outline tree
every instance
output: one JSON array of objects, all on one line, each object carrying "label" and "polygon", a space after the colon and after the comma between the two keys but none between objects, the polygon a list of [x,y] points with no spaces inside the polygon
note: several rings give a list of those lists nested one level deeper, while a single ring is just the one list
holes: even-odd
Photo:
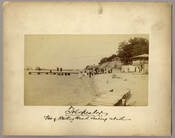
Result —
[{"label": "tree", "polygon": [[115,54],[114,54],[109,57],[102,58],[99,63],[99,65],[100,65],[106,62],[110,62],[116,57],[118,56]]},{"label": "tree", "polygon": [[103,64],[103,63],[107,62],[108,58],[106,57],[104,58],[103,58],[100,60],[99,65]]},{"label": "tree", "polygon": [[107,61],[111,62],[116,56],[117,58],[117,55],[115,54],[111,55],[113,56],[108,57]]},{"label": "tree", "polygon": [[148,54],[149,52],[149,41],[147,39],[139,37],[135,38],[132,38],[127,41],[124,41],[119,44],[119,47],[117,52],[118,54],[118,56],[124,64],[126,64],[130,63],[131,59],[131,57],[143,54]]}]

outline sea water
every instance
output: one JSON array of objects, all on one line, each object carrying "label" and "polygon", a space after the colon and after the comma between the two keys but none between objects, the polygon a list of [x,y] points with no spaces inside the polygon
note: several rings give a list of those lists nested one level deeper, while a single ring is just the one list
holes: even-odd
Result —
[{"label": "sea water", "polygon": [[82,105],[80,106],[86,105],[92,100],[95,95],[94,87],[93,78],[94,77],[90,78],[88,76],[82,77],[84,78],[79,78],[78,75],[63,76],[57,75],[48,75],[44,74],[40,75],[36,74],[35,76],[34,74],[30,75],[27,71],[25,71],[24,84],[24,105],[37,105],[35,106],[42,105],[48,106],[55,105],[59,106],[68,105]]}]

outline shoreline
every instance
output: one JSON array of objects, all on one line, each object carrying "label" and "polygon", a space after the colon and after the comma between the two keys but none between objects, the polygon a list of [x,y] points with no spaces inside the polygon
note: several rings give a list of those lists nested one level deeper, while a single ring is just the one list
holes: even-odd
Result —
[{"label": "shoreline", "polygon": [[126,105],[131,106],[144,106],[148,105],[148,75],[144,74],[132,73],[123,73],[119,72],[115,72],[108,74],[101,74],[93,75],[90,79],[88,75],[78,79],[78,75],[63,76],[51,75],[31,75],[25,74],[25,105],[67,105],[82,106],[91,105],[95,100],[95,105],[98,106],[104,105],[113,106],[119,101],[121,97],[125,95],[129,91],[131,94],[130,98],[126,100]]}]

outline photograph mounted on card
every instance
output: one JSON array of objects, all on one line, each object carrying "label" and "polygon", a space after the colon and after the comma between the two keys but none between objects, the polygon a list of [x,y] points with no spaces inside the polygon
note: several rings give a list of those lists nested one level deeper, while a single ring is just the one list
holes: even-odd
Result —
[{"label": "photograph mounted on card", "polygon": [[61,136],[70,135],[75,136],[79,135],[88,136],[167,136],[171,135],[171,4],[167,2],[5,2],[3,6],[3,94],[3,135],[14,135]]}]

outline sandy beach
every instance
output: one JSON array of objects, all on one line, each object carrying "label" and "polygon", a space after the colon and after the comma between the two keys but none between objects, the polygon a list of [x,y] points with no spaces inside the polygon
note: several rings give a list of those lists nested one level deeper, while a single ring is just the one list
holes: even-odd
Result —
[{"label": "sandy beach", "polygon": [[[117,94],[121,92],[125,92],[130,91],[131,93],[131,97],[127,100],[126,105],[135,106],[144,106],[148,105],[148,75],[135,73],[124,73],[116,72],[118,73],[109,74],[105,74],[97,75],[94,77],[95,81],[94,80],[95,84],[96,88],[95,88],[97,96],[100,96],[101,94],[105,95],[107,93],[113,93],[112,96],[117,96]],[[116,77],[113,77],[114,76]]]}]

